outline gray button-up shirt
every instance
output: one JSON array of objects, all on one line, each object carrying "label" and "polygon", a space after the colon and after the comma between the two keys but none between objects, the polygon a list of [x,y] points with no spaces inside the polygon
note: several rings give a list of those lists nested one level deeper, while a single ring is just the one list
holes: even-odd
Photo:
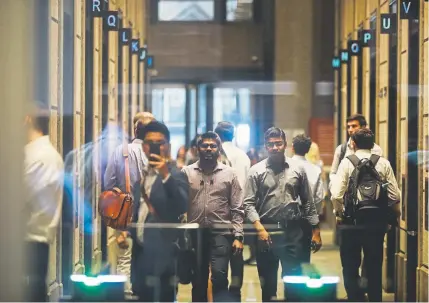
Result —
[{"label": "gray button-up shirt", "polygon": [[219,224],[232,225],[235,236],[243,236],[243,230],[244,213],[243,204],[243,194],[234,169],[219,162],[218,163],[212,174],[207,175],[199,168],[199,161],[191,165],[185,167],[181,170],[187,175],[190,190],[187,217],[189,223],[197,223],[204,227],[212,227]]},{"label": "gray button-up shirt", "polygon": [[283,222],[285,220],[296,220],[302,217],[308,220],[311,225],[317,225],[319,221],[312,195],[312,192],[304,168],[297,162],[289,158],[286,158],[284,170],[277,174],[274,173],[267,159],[260,162],[250,168],[248,179],[246,185],[244,197],[244,206],[246,215],[252,223],[258,220],[269,223]]}]

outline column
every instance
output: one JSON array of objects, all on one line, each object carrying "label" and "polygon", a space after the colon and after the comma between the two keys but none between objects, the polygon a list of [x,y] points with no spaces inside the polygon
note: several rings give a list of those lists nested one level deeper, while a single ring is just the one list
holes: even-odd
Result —
[{"label": "column", "polygon": [[276,22],[275,27],[275,76],[274,125],[283,129],[299,129],[306,130],[311,113],[312,100],[313,94],[312,76],[313,52],[313,0],[276,0],[275,7],[275,18]]},{"label": "column", "polygon": [[25,133],[23,127],[25,108],[25,103],[33,99],[34,64],[33,59],[34,49],[33,38],[34,18],[33,14],[35,2],[24,0],[1,0],[0,5],[0,36],[2,43],[0,50],[0,64],[1,68],[0,79],[2,86],[0,93],[3,114],[0,120],[0,147],[1,151],[0,162],[0,190],[2,194],[0,201],[3,211],[0,212],[0,219],[4,228],[0,228],[0,241],[4,244],[0,246],[0,267],[3,277],[0,281],[0,301],[22,301],[22,273],[24,256],[23,251],[23,238],[25,226],[22,216],[24,192],[23,187],[23,150],[25,142]]}]

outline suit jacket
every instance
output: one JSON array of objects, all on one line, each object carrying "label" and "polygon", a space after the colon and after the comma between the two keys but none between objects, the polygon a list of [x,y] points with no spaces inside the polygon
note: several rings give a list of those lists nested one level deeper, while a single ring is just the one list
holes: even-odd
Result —
[{"label": "suit jacket", "polygon": [[[131,234],[133,238],[133,248],[132,257],[131,274],[133,286],[142,282],[146,275],[153,275],[158,276],[170,270],[174,270],[174,261],[177,255],[177,248],[174,243],[178,239],[181,229],[173,228],[147,228],[144,230],[143,245],[139,244],[136,240],[136,229],[132,229]],[[169,169],[171,175],[167,181],[163,183],[162,178],[158,176],[152,186],[150,194],[149,200],[155,211],[156,215],[149,213],[144,223],[179,223],[179,216],[186,213],[188,204],[188,181],[186,175],[170,164]],[[137,222],[140,205],[140,203],[134,203],[133,222]]]}]

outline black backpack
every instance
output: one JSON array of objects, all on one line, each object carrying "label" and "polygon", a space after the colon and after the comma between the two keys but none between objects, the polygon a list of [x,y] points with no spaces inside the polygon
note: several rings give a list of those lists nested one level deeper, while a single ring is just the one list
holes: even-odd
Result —
[{"label": "black backpack", "polygon": [[386,217],[388,204],[387,195],[387,191],[379,174],[375,168],[380,156],[374,154],[368,159],[360,159],[355,155],[351,155],[347,157],[355,167],[349,179],[348,187],[344,197],[345,209],[345,217],[351,219],[355,219],[356,212],[363,210],[386,210]]},{"label": "black backpack", "polygon": [[347,141],[345,142],[341,145],[340,155],[339,162],[338,161],[339,165],[343,159],[344,158],[346,153],[347,147],[348,142]]}]

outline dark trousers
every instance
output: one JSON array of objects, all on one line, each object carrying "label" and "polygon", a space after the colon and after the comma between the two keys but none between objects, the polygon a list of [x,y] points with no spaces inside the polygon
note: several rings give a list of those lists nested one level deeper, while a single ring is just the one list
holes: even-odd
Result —
[{"label": "dark trousers", "polygon": [[272,242],[271,246],[269,247],[262,243],[259,243],[257,254],[257,266],[262,292],[262,302],[270,302],[273,298],[277,297],[277,281],[279,262],[280,261],[282,268],[282,276],[291,275],[300,275],[300,266],[302,262],[302,252],[303,234],[300,221],[291,221],[281,228],[269,231]]},{"label": "dark trousers", "polygon": [[138,287],[134,288],[133,284],[133,290],[134,294],[138,296],[140,302],[174,302],[177,294],[178,288],[177,284],[173,285],[171,284],[175,283],[175,277],[173,274],[166,272],[157,277],[151,277],[147,276],[147,283],[142,284]]},{"label": "dark trousers", "polygon": [[311,259],[311,251],[312,231],[312,227],[308,220],[302,220],[301,224],[303,233],[302,242],[302,263],[310,263]]},{"label": "dark trousers", "polygon": [[234,302],[241,302],[241,290],[243,282],[244,268],[244,264],[243,255],[242,253],[238,254],[234,254],[234,253],[235,252],[231,251],[230,261],[231,273],[231,278],[232,280],[229,287],[229,291],[231,295]]},{"label": "dark trousers", "polygon": [[341,236],[340,253],[343,270],[343,276],[345,288],[348,296],[349,301],[363,301],[365,290],[361,288],[359,271],[362,259],[361,252],[364,254],[367,285],[368,298],[370,302],[382,302],[382,272],[383,250],[383,244],[386,227],[386,225],[381,223],[375,223],[381,216],[368,215],[365,219],[364,215],[357,219],[357,225],[345,225],[340,228]]},{"label": "dark trousers", "polygon": [[165,262],[170,262],[169,266],[166,266],[162,272],[155,270],[155,272],[146,270],[144,266],[142,268],[140,265],[145,262],[152,262],[144,259],[143,251],[144,247],[135,242],[134,242],[132,254],[132,263],[131,274],[132,288],[134,295],[138,296],[140,302],[173,302],[176,300],[176,296],[178,289],[178,280],[176,276],[174,260],[165,260]]},{"label": "dark trousers", "polygon": [[[201,229],[193,233],[192,242],[195,248],[194,273],[192,280],[192,302],[207,302],[207,294],[209,270],[209,265],[211,268],[211,277],[213,296],[214,301],[231,302],[231,296],[228,290],[228,268],[232,247],[232,235],[226,234],[215,233],[208,229]],[[196,235],[200,232],[200,236]]]},{"label": "dark trousers", "polygon": [[24,270],[25,292],[25,302],[46,302],[48,298],[47,297],[47,286],[46,282],[48,270],[49,252],[49,246],[47,243],[35,242],[31,242],[29,241],[25,243],[26,252],[26,265]]}]

